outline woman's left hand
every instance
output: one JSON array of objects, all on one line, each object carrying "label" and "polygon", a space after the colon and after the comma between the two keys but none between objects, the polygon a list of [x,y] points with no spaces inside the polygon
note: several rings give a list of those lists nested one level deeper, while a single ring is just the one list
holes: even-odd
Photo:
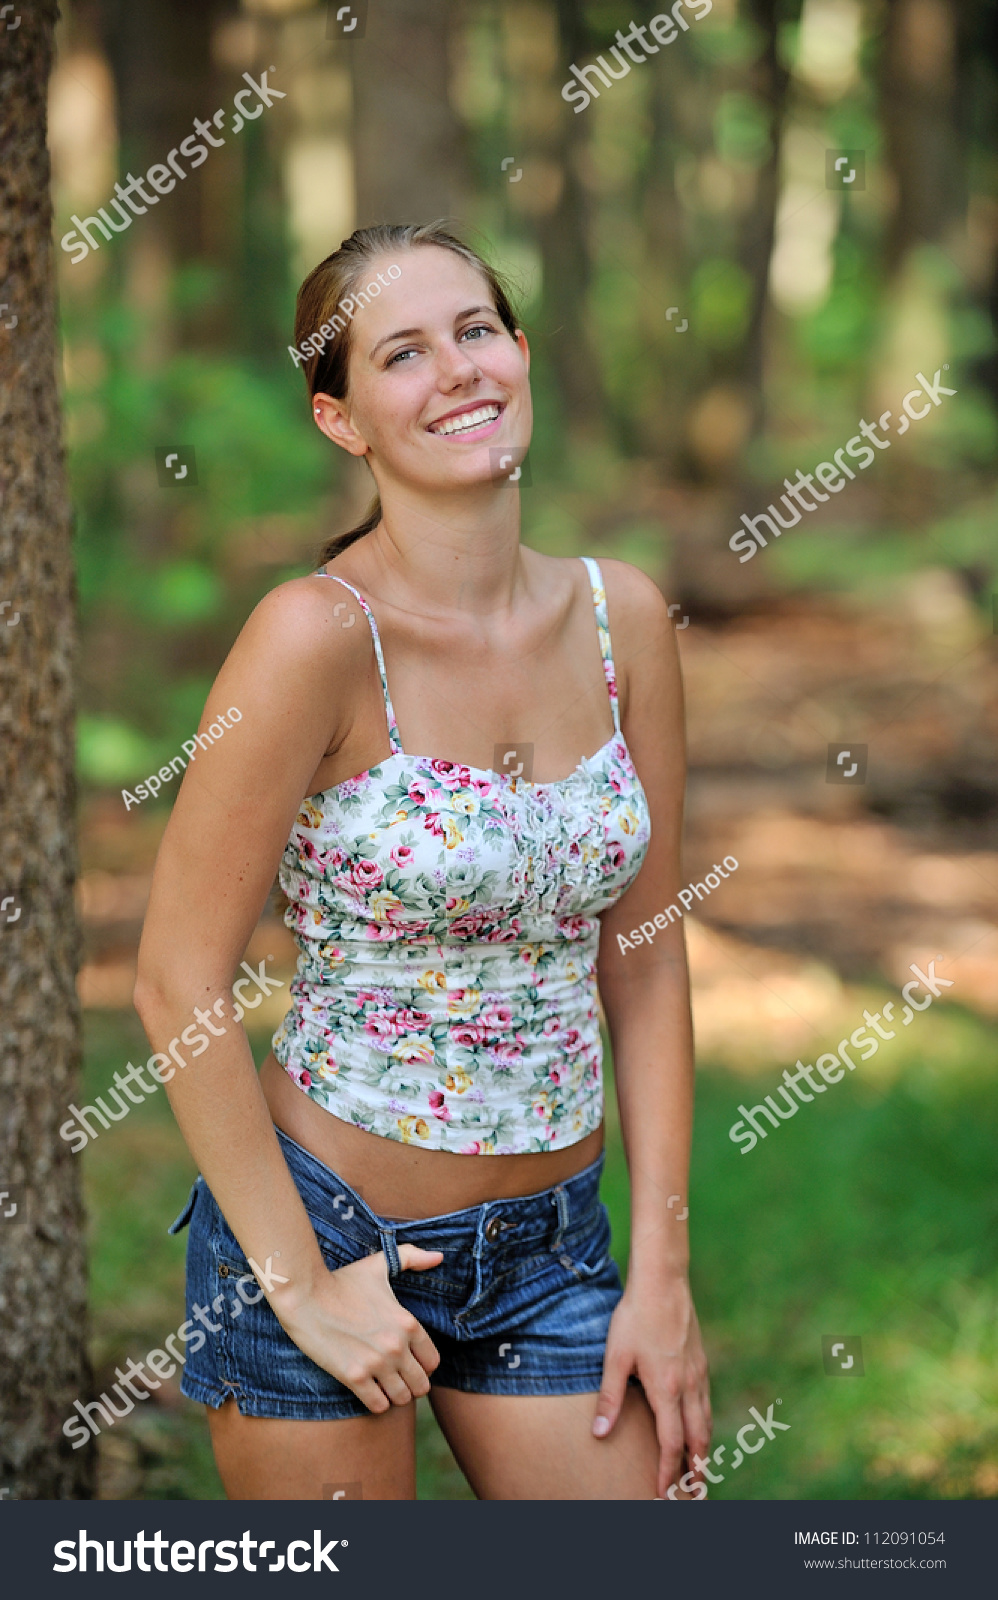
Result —
[{"label": "woman's left hand", "polygon": [[693,1465],[694,1455],[708,1456],[712,1425],[707,1364],[689,1285],[684,1272],[648,1284],[629,1283],[611,1319],[604,1361],[602,1384],[592,1431],[598,1438],[607,1436],[619,1417],[630,1374],[637,1375],[655,1417],[660,1450],[657,1497],[666,1498],[668,1488],[677,1482],[685,1454],[698,1479],[701,1475]]}]

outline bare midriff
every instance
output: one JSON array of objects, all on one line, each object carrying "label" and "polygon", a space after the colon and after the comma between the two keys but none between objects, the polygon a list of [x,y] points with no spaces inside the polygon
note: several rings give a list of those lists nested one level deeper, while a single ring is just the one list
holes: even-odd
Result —
[{"label": "bare midriff", "polygon": [[535,1194],[569,1178],[597,1159],[603,1144],[603,1127],[564,1149],[533,1154],[476,1156],[422,1149],[364,1131],[322,1109],[298,1088],[271,1053],[260,1070],[260,1081],[274,1124],[352,1187],[375,1213],[399,1219],[418,1219],[456,1211],[492,1200]]}]

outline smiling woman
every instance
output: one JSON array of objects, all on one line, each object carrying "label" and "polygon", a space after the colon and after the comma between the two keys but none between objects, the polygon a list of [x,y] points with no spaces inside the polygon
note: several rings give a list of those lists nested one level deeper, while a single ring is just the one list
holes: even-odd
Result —
[{"label": "smiling woman", "polygon": [[[257,1080],[243,1030],[217,1042],[211,1075],[177,1074],[167,1091],[202,1173],[174,1227],[189,1226],[188,1296],[212,1302],[222,1275],[246,1275],[253,1260],[281,1259],[264,1297],[186,1365],[183,1392],[206,1404],[218,1466],[230,1496],[319,1499],[330,1480],[361,1482],[364,1499],[414,1497],[414,1397],[427,1395],[461,1466],[480,1498],[658,1498],[710,1444],[706,1367],[688,1283],[687,1186],[692,1094],[692,1041],[682,924],[624,960],[615,939],[677,895],[684,770],[680,674],[669,610],[654,583],[623,563],[552,559],[520,544],[519,497],[491,460],[523,457],[532,427],[528,344],[495,271],[440,225],[358,231],[308,276],[298,297],[296,341],[318,326],[304,369],[315,423],[334,445],[367,462],[379,494],[363,523],[329,540],[318,571],[278,587],[257,606],[222,669],[205,714],[232,701],[255,708],[240,740],[225,741],[187,772],[160,851],[140,958],[136,1001],[153,1041],[168,1038],[189,994],[208,1004],[240,957],[278,871],[300,953],[288,1010]],[[632,1185],[632,1243],[626,1291],[609,1251],[609,1219],[600,1198],[604,1108],[598,989],[608,1021]],[[530,747],[530,774],[499,772],[491,762]],[[214,823],[221,793],[232,847],[219,855]],[[368,627],[338,621],[350,592]]]},{"label": "smiling woman", "polygon": [[[304,350],[303,339],[308,328],[331,329],[330,350],[314,351],[303,368],[317,421],[339,443],[351,447],[324,423],[329,414],[322,404],[323,396],[342,401],[346,394],[351,341],[348,329],[335,330],[336,315],[345,301],[358,298],[358,287],[372,272],[376,257],[429,247],[448,251],[472,268],[479,281],[483,278],[490,293],[489,304],[465,307],[460,314],[463,322],[483,313],[491,320],[492,327],[462,330],[466,342],[483,336],[500,324],[515,341],[519,332],[508,293],[499,273],[439,223],[417,226],[380,226],[357,231],[307,276],[299,292],[295,324],[296,343]],[[488,437],[496,428],[503,404],[495,400],[479,434],[479,422],[470,420],[482,405],[479,397],[437,420],[432,429],[443,436],[459,433],[466,437],[475,428],[475,437]],[[382,355],[386,367],[404,365],[417,347],[404,345],[406,340],[417,340],[423,330],[415,327],[396,329],[381,338],[370,354],[370,360]],[[381,502],[377,497],[360,525],[328,542],[322,557],[327,562],[377,525],[381,515]],[[394,262],[395,272],[388,268],[388,277],[401,277],[401,268]],[[531,430],[527,420],[525,438]]]}]

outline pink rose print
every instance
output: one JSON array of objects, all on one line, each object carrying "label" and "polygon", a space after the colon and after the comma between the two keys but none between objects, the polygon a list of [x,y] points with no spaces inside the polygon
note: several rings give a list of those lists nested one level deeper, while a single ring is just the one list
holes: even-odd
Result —
[{"label": "pink rose print", "polygon": [[473,1048],[485,1042],[485,1030],[480,1023],[470,1022],[460,1022],[452,1027],[449,1032],[449,1038],[456,1044],[470,1048]]},{"label": "pink rose print", "polygon": [[410,846],[396,845],[391,849],[390,854],[392,860],[399,868],[403,870],[409,867],[415,858],[414,851]]},{"label": "pink rose print", "polygon": [[414,780],[409,784],[407,792],[409,797],[418,805],[422,805],[427,803],[431,791],[429,786],[418,780]]},{"label": "pink rose print", "polygon": [[397,1011],[394,1016],[395,1026],[400,1033],[412,1031],[418,1031],[429,1027],[433,1020],[431,1014],[410,1008],[404,1008]]},{"label": "pink rose print", "polygon": [[423,824],[425,830],[429,831],[435,836],[440,837],[444,837],[444,828],[441,826],[439,813],[435,812],[430,812],[425,816]]},{"label": "pink rose print", "polygon": [[350,899],[359,904],[363,902],[365,890],[363,885],[348,874],[342,873],[332,880],[334,887]]},{"label": "pink rose print", "polygon": [[386,1013],[372,1012],[367,1015],[364,1020],[364,1028],[367,1033],[380,1040],[388,1041],[392,1039],[397,1031],[392,1016]]},{"label": "pink rose print", "polygon": [[469,788],[471,781],[470,770],[466,767],[460,767],[453,763],[448,761],[436,759],[431,762],[431,767],[443,787],[449,790],[454,790],[462,787]]},{"label": "pink rose print", "polygon": [[380,866],[374,860],[362,859],[355,862],[351,869],[351,875],[353,882],[364,888],[377,888],[383,880],[383,872]]},{"label": "pink rose print", "polygon": [[588,936],[592,928],[592,922],[583,915],[571,915],[560,919],[559,924],[559,932],[567,939],[582,939]]},{"label": "pink rose print", "polygon": [[497,1067],[512,1068],[522,1056],[524,1045],[523,1039],[518,1036],[514,1039],[500,1041],[491,1048],[490,1055]]},{"label": "pink rose print", "polygon": [[428,1102],[434,1116],[443,1121],[451,1121],[451,1113],[444,1103],[444,1095],[441,1090],[429,1091]]},{"label": "pink rose print", "polygon": [[492,1032],[503,1033],[509,1030],[512,1025],[513,1015],[511,1007],[503,1005],[490,1005],[481,1012],[480,1019],[485,1028]]},{"label": "pink rose print", "polygon": [[623,866],[626,860],[626,854],[621,844],[617,842],[610,842],[607,847],[607,857],[609,865],[612,869],[617,869]]}]

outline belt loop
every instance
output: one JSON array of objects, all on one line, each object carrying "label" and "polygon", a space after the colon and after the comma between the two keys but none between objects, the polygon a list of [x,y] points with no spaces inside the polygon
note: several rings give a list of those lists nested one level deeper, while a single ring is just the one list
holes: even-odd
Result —
[{"label": "belt loop", "polygon": [[385,1224],[379,1221],[378,1226],[381,1240],[382,1248],[387,1259],[389,1280],[394,1281],[399,1277],[402,1270],[395,1236],[395,1226],[391,1224]]},{"label": "belt loop", "polygon": [[563,1185],[557,1185],[552,1191],[552,1198],[557,1208],[558,1220],[557,1230],[550,1247],[552,1252],[557,1252],[562,1248],[563,1236],[568,1225],[570,1214],[569,1202]]}]

